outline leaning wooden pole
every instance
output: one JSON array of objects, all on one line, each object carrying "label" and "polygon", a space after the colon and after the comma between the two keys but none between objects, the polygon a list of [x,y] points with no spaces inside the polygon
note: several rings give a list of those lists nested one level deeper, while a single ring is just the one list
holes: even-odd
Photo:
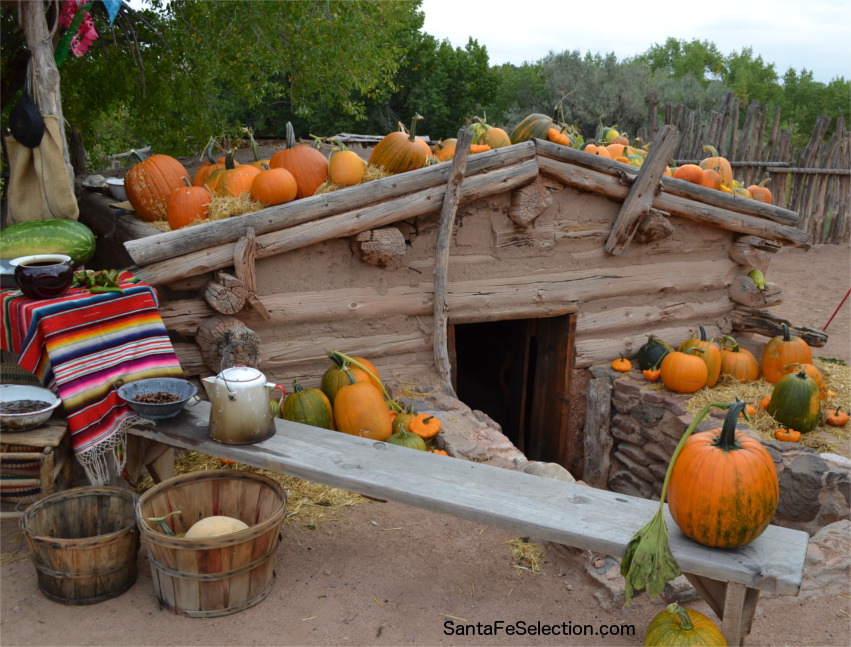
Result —
[{"label": "leaning wooden pole", "polygon": [[451,368],[448,351],[448,316],[447,283],[450,244],[453,226],[459,200],[461,185],[465,174],[472,136],[472,132],[462,128],[458,133],[455,153],[440,216],[434,263],[434,325],[435,331],[433,345],[436,369],[438,374],[448,389],[452,392]]}]

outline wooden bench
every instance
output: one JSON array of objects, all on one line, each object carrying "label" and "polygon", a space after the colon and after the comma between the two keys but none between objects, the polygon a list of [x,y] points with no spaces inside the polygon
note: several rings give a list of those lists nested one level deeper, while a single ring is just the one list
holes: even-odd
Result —
[{"label": "wooden bench", "polygon": [[[621,558],[632,535],[656,513],[658,502],[449,457],[438,456],[278,419],[274,437],[254,445],[224,445],[208,438],[209,403],[202,401],[170,420],[132,429],[131,433],[157,443],[200,452],[376,498],[393,501],[506,529],[517,533]],[[808,541],[807,533],[772,525],[751,544],[731,551],[708,548],[687,539],[668,515],[671,550],[685,575],[722,621],[721,629],[730,645],[741,645],[749,632],[760,592],[796,596],[800,589]],[[159,477],[166,477],[160,456]]]}]

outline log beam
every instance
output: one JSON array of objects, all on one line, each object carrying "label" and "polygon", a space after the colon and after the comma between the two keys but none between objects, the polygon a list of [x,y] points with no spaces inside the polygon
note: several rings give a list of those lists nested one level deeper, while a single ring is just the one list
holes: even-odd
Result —
[{"label": "log beam", "polygon": [[733,330],[739,332],[757,333],[770,338],[783,334],[782,324],[786,324],[791,334],[801,338],[812,347],[823,347],[827,342],[829,336],[826,332],[804,326],[798,326],[777,315],[757,309],[744,306],[736,306],[731,312],[730,318]]}]

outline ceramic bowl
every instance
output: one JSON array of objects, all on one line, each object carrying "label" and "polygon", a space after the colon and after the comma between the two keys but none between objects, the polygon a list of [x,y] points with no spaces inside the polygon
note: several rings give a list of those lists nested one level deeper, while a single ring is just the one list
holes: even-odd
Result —
[{"label": "ceramic bowl", "polygon": [[73,280],[75,267],[71,258],[67,255],[53,254],[40,254],[15,258],[10,262],[14,269],[14,276],[19,289],[30,299],[48,299],[60,297],[67,291]]},{"label": "ceramic bowl", "polygon": [[107,187],[113,199],[123,202],[128,200],[123,178],[117,178],[113,177],[106,180]]},{"label": "ceramic bowl", "polygon": [[[175,416],[183,409],[187,402],[196,395],[197,389],[192,383],[184,379],[159,377],[143,379],[125,383],[120,380],[116,382],[119,397],[126,401],[133,410],[140,416],[152,420],[158,420],[167,419]],[[166,393],[179,399],[170,402],[154,403],[141,401],[137,399],[154,395],[159,393]]]},{"label": "ceramic bowl", "polygon": [[42,387],[28,385],[4,384],[0,386],[0,427],[5,432],[13,432],[30,430],[44,424],[51,416],[53,412],[61,403],[61,399],[50,390]]}]

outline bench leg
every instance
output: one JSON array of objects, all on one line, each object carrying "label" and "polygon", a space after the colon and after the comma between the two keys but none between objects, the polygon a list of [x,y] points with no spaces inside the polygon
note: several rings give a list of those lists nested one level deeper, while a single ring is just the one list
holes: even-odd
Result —
[{"label": "bench leg", "polygon": [[742,584],[734,582],[724,582],[704,577],[686,573],[686,577],[695,587],[697,591],[722,621],[721,630],[729,646],[741,646],[750,631],[759,596],[759,590],[747,587]]}]

